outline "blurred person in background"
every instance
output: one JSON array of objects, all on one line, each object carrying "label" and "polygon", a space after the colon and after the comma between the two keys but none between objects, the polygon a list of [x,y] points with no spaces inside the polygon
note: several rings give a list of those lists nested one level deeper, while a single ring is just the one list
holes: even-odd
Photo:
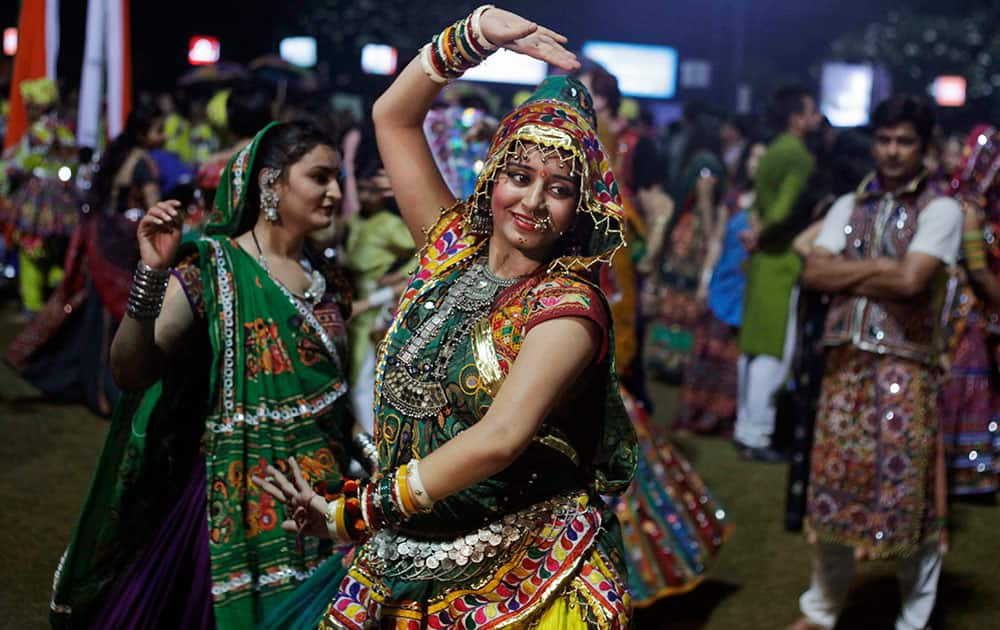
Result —
[{"label": "blurred person in background", "polygon": [[751,212],[751,229],[746,232],[744,242],[750,254],[739,343],[741,352],[739,367],[739,401],[733,441],[743,457],[766,462],[781,462],[785,457],[771,446],[776,420],[776,395],[786,378],[794,348],[797,286],[802,262],[791,246],[796,233],[786,228],[814,169],[815,160],[805,144],[806,136],[822,122],[814,98],[804,87],[781,88],[775,95],[772,105],[773,123],[783,131],[772,143],[760,161],[754,183],[755,197]]},{"label": "blurred person in background", "polygon": [[723,120],[719,130],[721,156],[726,168],[728,178],[738,181],[734,183],[745,181],[745,173],[741,170],[744,166],[745,151],[749,141],[750,128],[748,119],[744,116],[736,115],[730,115]]},{"label": "blurred person in background", "polygon": [[946,313],[948,325],[947,366],[950,373],[940,389],[941,425],[951,495],[989,497],[996,494],[998,487],[1000,436],[1000,394],[997,387],[1000,334],[1000,258],[997,251],[997,236],[1000,232],[1000,184],[997,177],[1000,167],[1000,132],[991,125],[979,125],[970,133],[966,142],[966,156],[951,180],[951,188],[963,206],[964,220],[960,263],[952,279]]},{"label": "blurred person in background", "polygon": [[724,166],[719,156],[718,129],[706,121],[690,130],[680,176],[671,186],[673,199],[677,200],[677,210],[668,222],[656,222],[649,235],[649,253],[652,272],[643,286],[645,313],[649,320],[645,350],[645,366],[651,377],[668,383],[680,384],[693,348],[694,330],[702,317],[711,270],[706,271],[705,266],[710,250],[719,248],[725,228],[727,213],[720,203],[726,175]]},{"label": "blurred person in background", "polygon": [[57,117],[59,90],[55,80],[44,78],[20,82],[19,87],[27,113],[28,127],[19,141],[5,151],[0,166],[0,196],[6,200],[0,204],[0,224],[4,229],[6,245],[18,252],[18,286],[23,310],[30,316],[41,310],[50,291],[58,286],[63,274],[62,266],[68,239],[77,224],[80,201],[73,179],[76,169],[76,139],[70,128]]},{"label": "blurred person in background", "polygon": [[141,101],[131,110],[122,134],[111,143],[102,156],[85,209],[88,213],[75,230],[68,249],[65,276],[38,316],[16,337],[7,350],[6,360],[25,378],[52,400],[85,403],[97,414],[110,415],[120,393],[111,374],[109,351],[112,339],[125,310],[132,273],[139,256],[135,230],[143,208],[160,200],[157,167],[149,152],[163,143],[163,116],[156,105]]},{"label": "blurred person in background", "polygon": [[[789,428],[789,468],[785,509],[785,528],[790,531],[800,531],[804,522],[814,429],[822,379],[826,362],[826,348],[823,344],[824,326],[830,300],[829,294],[802,285],[797,303],[796,340],[789,378],[778,407],[778,425]],[[804,262],[815,247],[813,243],[831,206],[841,196],[856,190],[858,183],[872,170],[871,139],[865,131],[849,129],[840,132],[831,151],[826,153],[799,201],[796,213],[806,218],[811,224],[794,238],[793,247]]]},{"label": "blurred person in background", "polygon": [[947,511],[937,392],[941,354],[940,319],[947,265],[954,265],[960,248],[963,212],[941,181],[928,177],[922,160],[934,126],[934,112],[923,99],[901,94],[881,103],[874,112],[872,153],[876,170],[862,181],[855,193],[839,197],[826,216],[806,260],[802,284],[833,295],[822,341],[830,348],[823,378],[813,447],[808,494],[806,530],[813,554],[812,584],[799,600],[803,616],[793,628],[834,628],[844,604],[858,560],[895,559],[903,604],[895,623],[896,630],[921,630],[927,626],[935,601],[943,554],[948,550]]},{"label": "blurred person in background", "polygon": [[717,234],[709,235],[707,252],[699,278],[699,285],[696,295],[700,308],[701,316],[695,328],[691,359],[683,375],[680,408],[673,429],[705,434],[731,435],[736,416],[738,397],[738,364],[739,358],[738,333],[741,323],[745,285],[745,266],[748,256],[740,235],[750,229],[749,212],[755,199],[754,182],[760,160],[768,147],[762,142],[752,142],[744,147],[739,166],[725,199],[717,230],[724,231],[720,239]]}]

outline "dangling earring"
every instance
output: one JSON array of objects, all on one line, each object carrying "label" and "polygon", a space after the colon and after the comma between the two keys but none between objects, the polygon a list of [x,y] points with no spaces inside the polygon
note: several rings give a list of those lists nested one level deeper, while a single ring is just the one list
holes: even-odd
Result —
[{"label": "dangling earring", "polygon": [[273,187],[278,177],[278,171],[273,169],[267,169],[263,176],[261,188],[260,206],[266,220],[271,223],[277,223],[279,219],[278,210],[278,194]]},{"label": "dangling earring", "polygon": [[472,207],[472,211],[467,214],[465,221],[466,225],[472,234],[479,236],[489,236],[492,232],[492,213],[489,207],[481,204]]}]

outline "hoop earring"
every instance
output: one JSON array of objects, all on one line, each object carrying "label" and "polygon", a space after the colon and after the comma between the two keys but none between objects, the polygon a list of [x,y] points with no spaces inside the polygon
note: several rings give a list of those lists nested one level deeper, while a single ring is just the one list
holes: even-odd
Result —
[{"label": "hoop earring", "polygon": [[271,223],[277,223],[279,219],[278,211],[277,211],[279,199],[278,194],[273,188],[274,184],[278,178],[278,171],[271,169],[267,169],[263,176],[261,188],[260,203],[260,207],[266,220]]},{"label": "hoop earring", "polygon": [[472,234],[479,236],[489,236],[492,232],[492,213],[489,207],[484,205],[475,205],[467,215],[465,220],[465,224]]}]

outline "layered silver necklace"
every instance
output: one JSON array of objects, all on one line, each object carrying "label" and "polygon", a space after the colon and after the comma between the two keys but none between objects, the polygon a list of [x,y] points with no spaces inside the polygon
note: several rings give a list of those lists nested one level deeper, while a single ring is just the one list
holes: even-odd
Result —
[{"label": "layered silver necklace", "polygon": [[[433,417],[448,404],[443,384],[446,377],[448,365],[462,340],[468,337],[471,330],[480,319],[488,314],[495,298],[500,292],[516,283],[520,278],[499,278],[490,271],[485,257],[480,257],[464,271],[449,289],[439,305],[430,299],[417,307],[436,312],[423,321],[395,356],[388,358],[386,374],[383,380],[383,395],[392,406],[410,417],[421,418]],[[421,360],[424,352],[434,339],[439,339],[436,356]],[[453,321],[445,329],[445,323],[457,316],[457,322]]]},{"label": "layered silver necklace", "polygon": [[300,299],[307,301],[314,306],[320,302],[326,293],[326,279],[318,270],[312,269],[307,260],[300,261],[300,263],[307,271],[307,276],[310,280],[310,285],[303,295],[299,296],[287,289],[282,282],[272,274],[266,257],[264,254],[254,231],[251,229],[251,235],[258,253],[257,261],[260,265],[276,283],[281,288],[294,297]]}]

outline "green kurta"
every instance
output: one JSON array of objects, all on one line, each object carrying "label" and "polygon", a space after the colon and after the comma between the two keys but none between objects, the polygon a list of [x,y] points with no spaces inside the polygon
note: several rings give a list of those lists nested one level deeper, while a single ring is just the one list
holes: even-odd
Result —
[{"label": "green kurta", "polygon": [[772,238],[789,218],[815,167],[815,160],[801,140],[785,132],[775,140],[761,160],[755,180],[756,200],[751,211],[757,214],[761,226],[760,247],[750,258],[744,302],[743,323],[740,332],[739,342],[742,352],[751,355],[782,356],[791,293],[801,272],[801,259],[792,249],[792,238]]}]

